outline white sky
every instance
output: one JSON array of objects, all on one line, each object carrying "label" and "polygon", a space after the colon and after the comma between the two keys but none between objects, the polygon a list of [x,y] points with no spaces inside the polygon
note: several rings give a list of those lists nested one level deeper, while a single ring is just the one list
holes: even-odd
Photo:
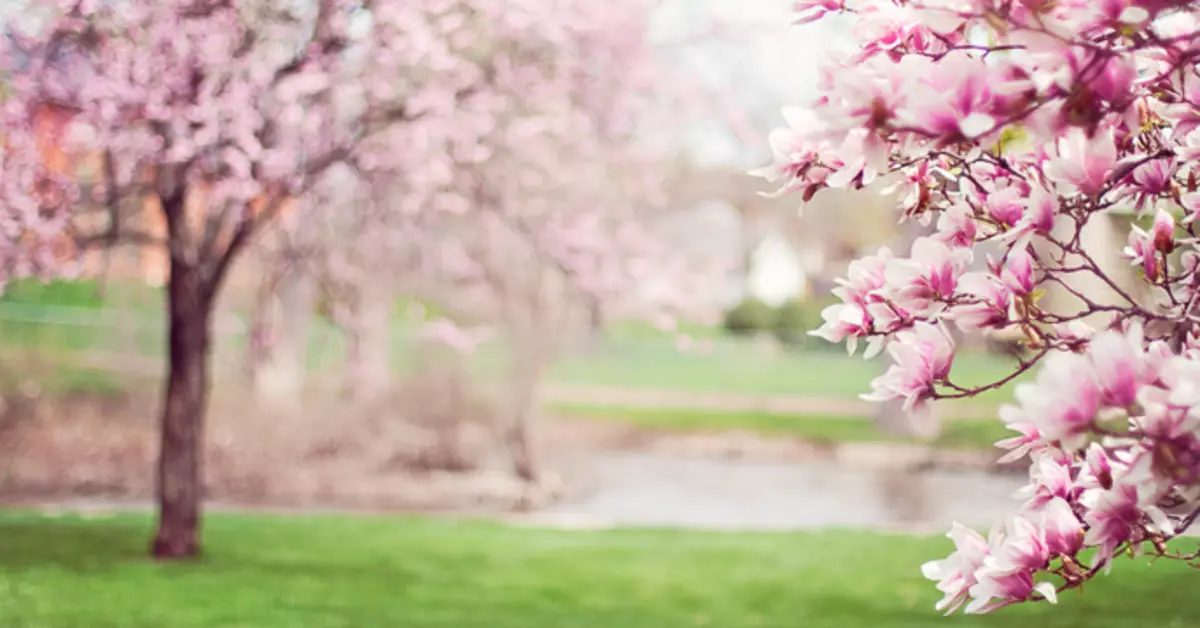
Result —
[{"label": "white sky", "polygon": [[701,161],[752,167],[770,156],[764,140],[770,129],[783,123],[779,110],[783,105],[802,105],[816,97],[814,86],[820,59],[827,51],[846,42],[847,33],[844,21],[824,20],[814,24],[796,25],[792,23],[791,0],[666,0],[658,16],[656,38],[670,41],[685,33],[703,31],[705,24],[715,19],[740,25],[741,37],[724,41],[715,39],[689,49],[679,60],[684,70],[699,78],[711,91],[746,113],[759,138],[753,146],[732,134],[719,119],[697,127],[688,138],[689,150]]}]

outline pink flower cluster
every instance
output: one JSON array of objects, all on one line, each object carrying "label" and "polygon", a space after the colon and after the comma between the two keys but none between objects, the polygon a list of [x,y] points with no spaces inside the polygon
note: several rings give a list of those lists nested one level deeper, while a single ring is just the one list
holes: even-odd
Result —
[{"label": "pink flower cluster", "polygon": [[[1040,598],[1053,601],[1057,590],[1078,584],[1111,564],[1113,556],[1126,549],[1138,554],[1148,542],[1158,552],[1165,541],[1191,522],[1191,513],[1178,522],[1166,513],[1195,508],[1200,470],[1200,398],[1193,392],[1200,383],[1200,367],[1191,348],[1184,355],[1174,354],[1162,340],[1147,343],[1142,329],[1135,325],[1126,331],[1106,331],[1091,338],[1080,353],[1053,353],[1045,361],[1035,381],[1016,387],[1017,405],[1004,407],[1000,414],[1009,427],[1021,435],[997,443],[1012,461],[1031,454],[1030,482],[1020,493],[1027,500],[1006,530],[995,530],[987,544],[975,533],[957,526],[952,534],[957,552],[946,560],[926,564],[924,571],[947,596],[938,607],[952,610],[970,598],[969,612],[983,612],[1016,602]],[[1088,563],[1079,554],[1086,548],[1097,549]],[[1035,576],[1056,577],[1057,583],[1047,578],[1034,586]]]},{"label": "pink flower cluster", "polygon": [[[800,23],[839,13],[854,17],[861,52],[829,63],[816,101],[784,112],[788,127],[771,134],[775,162],[757,173],[807,200],[827,187],[863,188],[883,178],[903,220],[925,230],[906,253],[886,249],[852,263],[814,335],[855,348],[865,341],[868,356],[887,350],[894,364],[874,382],[867,400],[902,400],[911,411],[939,399],[971,397],[1016,381],[1015,403],[999,413],[1015,436],[998,443],[1007,462],[1030,458],[1030,478],[1022,508],[986,538],[957,524],[951,532],[956,553],[923,569],[945,595],[939,609],[985,612],[1017,602],[1047,600],[1105,570],[1118,553],[1169,555],[1166,543],[1200,516],[1200,240],[1193,224],[1200,207],[1200,65],[1200,5],[1179,0],[1035,0],[841,0],[797,2]],[[982,385],[966,386],[954,380],[954,328],[965,335],[1008,332],[1021,339],[1023,356],[1007,376]],[[1121,213],[1135,218],[1123,251],[1101,251],[1088,241],[1089,227]],[[1101,260],[1115,255],[1127,258],[1134,271],[1124,278]],[[1051,289],[1071,298],[1050,304],[1042,297]]]}]

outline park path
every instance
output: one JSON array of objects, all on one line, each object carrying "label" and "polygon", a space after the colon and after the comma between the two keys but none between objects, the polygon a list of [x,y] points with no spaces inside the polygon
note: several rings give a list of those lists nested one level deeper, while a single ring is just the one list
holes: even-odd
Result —
[{"label": "park path", "polygon": [[[856,399],[821,397],[747,394],[742,393],[646,388],[625,386],[617,387],[556,383],[546,385],[542,398],[547,403],[646,408],[704,409],[737,412],[759,412],[785,414],[800,414],[842,417],[864,417],[873,415],[878,405]],[[996,417],[996,407],[976,402],[943,402],[939,407],[946,418],[957,419],[990,419]]]},{"label": "park path", "polygon": [[[940,533],[954,520],[970,526],[988,526],[1018,505],[1011,496],[1023,482],[1022,476],[973,470],[907,469],[898,466],[858,467],[825,461],[757,460],[698,457],[647,451],[600,451],[558,460],[554,465],[568,489],[562,500],[530,512],[514,512],[506,509],[474,507],[419,513],[439,516],[485,518],[516,525],[560,529],[604,529],[630,526],[723,531],[791,531],[836,528],[923,534]],[[101,518],[117,512],[146,512],[152,507],[148,501],[73,498],[8,504],[52,514],[72,513]],[[264,514],[323,514],[396,516],[415,513],[397,509],[277,508],[214,502],[206,506],[207,511]]]}]

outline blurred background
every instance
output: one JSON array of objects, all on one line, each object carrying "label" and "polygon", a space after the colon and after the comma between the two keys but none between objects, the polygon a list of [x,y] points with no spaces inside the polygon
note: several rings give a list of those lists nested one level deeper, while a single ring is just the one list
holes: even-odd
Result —
[{"label": "blurred background", "polygon": [[[943,554],[943,544],[921,537],[900,543],[878,533],[938,534],[953,520],[985,526],[1010,511],[1025,469],[997,466],[993,443],[1007,435],[994,413],[1010,389],[947,405],[919,421],[858,400],[887,365],[808,336],[850,261],[883,245],[904,248],[884,183],[862,192],[824,191],[801,208],[799,197],[767,198],[768,184],[745,173],[771,161],[768,132],[781,124],[780,107],[814,97],[821,55],[845,46],[847,32],[838,21],[792,27],[786,0],[672,0],[655,7],[639,37],[667,75],[686,76],[686,116],[670,98],[633,126],[640,148],[604,158],[639,175],[612,199],[613,186],[590,186],[570,203],[622,203],[639,235],[633,279],[599,290],[568,291],[532,244],[510,243],[486,272],[452,279],[377,242],[387,222],[348,221],[346,208],[368,202],[337,172],[287,211],[238,261],[221,293],[214,323],[212,404],[208,416],[205,489],[216,572],[199,567],[178,574],[190,591],[128,564],[144,539],[119,532],[147,525],[136,512],[151,505],[165,349],[163,291],[168,259],[161,248],[130,245],[89,252],[71,279],[13,281],[0,298],[0,496],[11,508],[0,531],[0,568],[11,576],[0,596],[0,621],[6,626],[600,626],[619,621],[640,626],[924,625],[933,622],[933,587],[920,581],[918,565]],[[967,384],[998,379],[1011,369],[1018,351],[1012,338],[962,337],[955,370]],[[441,222],[422,241],[472,240]],[[131,611],[144,586],[158,587],[159,601]],[[133,213],[151,229],[163,229],[150,205]],[[1098,250],[1114,251],[1114,230],[1095,234]],[[1076,615],[1045,616],[1043,625],[1073,625]],[[390,197],[372,185],[369,202],[386,208]],[[9,15],[32,11],[30,3],[7,2]],[[629,527],[633,531],[600,537],[587,530]],[[252,518],[264,511],[291,514],[271,521]],[[82,598],[68,602],[64,588],[81,586]],[[228,601],[219,607],[201,600],[208,592]],[[64,523],[46,524],[45,513],[63,513]],[[109,619],[93,624],[70,608]],[[99,517],[109,523],[98,528],[78,522]],[[396,520],[342,516],[406,515]],[[771,536],[800,529],[811,536]]]}]

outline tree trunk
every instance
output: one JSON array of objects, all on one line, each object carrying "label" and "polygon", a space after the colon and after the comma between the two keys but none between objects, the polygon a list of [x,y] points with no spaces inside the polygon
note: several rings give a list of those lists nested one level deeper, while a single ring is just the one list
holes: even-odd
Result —
[{"label": "tree trunk", "polygon": [[197,267],[173,258],[170,267],[167,308],[169,367],[161,416],[157,488],[159,511],[158,531],[152,546],[152,554],[159,559],[179,559],[196,557],[200,550],[199,538],[203,480],[202,460],[209,380],[210,323],[214,294],[213,285]]},{"label": "tree trunk", "polygon": [[[541,363],[541,353],[535,346],[517,347],[517,362],[514,366],[512,420],[509,427],[507,438],[515,474],[522,480],[531,484],[537,484],[541,479],[541,465],[538,453],[536,434]],[[536,339],[526,338],[522,343],[536,343]]]}]

